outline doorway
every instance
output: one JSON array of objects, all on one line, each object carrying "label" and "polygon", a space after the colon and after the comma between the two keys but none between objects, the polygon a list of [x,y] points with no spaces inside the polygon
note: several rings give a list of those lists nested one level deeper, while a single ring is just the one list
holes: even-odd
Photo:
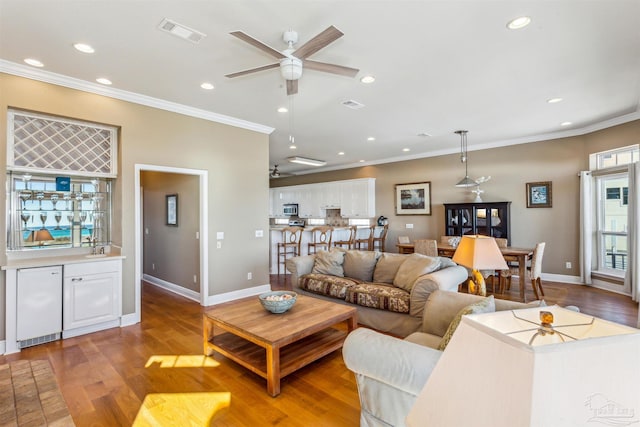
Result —
[{"label": "doorway", "polygon": [[[201,305],[205,305],[209,294],[208,277],[208,231],[208,210],[207,171],[202,170],[179,168],[153,165],[135,164],[135,225],[134,229],[135,241],[135,278],[135,321],[139,322],[141,315],[141,289],[143,277],[144,247],[144,238],[146,230],[143,229],[143,192],[141,186],[143,173],[150,172],[193,176],[197,177],[197,187],[198,212],[190,220],[197,222],[196,232],[193,237],[197,239],[198,247],[198,262],[199,270],[197,278],[199,282],[199,301]],[[166,213],[165,208],[156,213],[162,217],[158,220],[164,223]],[[176,226],[171,219],[170,227],[180,227],[180,214],[178,210],[178,220]],[[173,203],[173,200],[166,199]]]}]

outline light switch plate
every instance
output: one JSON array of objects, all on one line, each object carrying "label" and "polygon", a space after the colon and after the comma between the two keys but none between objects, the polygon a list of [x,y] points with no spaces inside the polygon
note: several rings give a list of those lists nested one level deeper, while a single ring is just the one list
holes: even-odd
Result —
[{"label": "light switch plate", "polygon": [[217,235],[216,239],[219,240],[223,240],[224,238],[224,232],[217,232],[216,237]]}]

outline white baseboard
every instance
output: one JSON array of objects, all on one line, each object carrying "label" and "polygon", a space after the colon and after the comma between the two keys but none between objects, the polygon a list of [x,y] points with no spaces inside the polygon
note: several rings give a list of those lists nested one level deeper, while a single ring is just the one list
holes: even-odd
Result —
[{"label": "white baseboard", "polygon": [[0,354],[5,354],[6,350],[6,341],[2,340],[4,341],[0,341]]},{"label": "white baseboard", "polygon": [[129,314],[121,316],[120,323],[120,327],[125,327],[140,323],[141,320],[139,314],[135,313],[131,313],[133,314]]},{"label": "white baseboard", "polygon": [[246,297],[258,295],[265,292],[269,292],[271,289],[271,284],[265,284],[258,286],[254,287],[211,296],[207,296],[205,304],[207,306],[223,303]]},{"label": "white baseboard", "polygon": [[182,296],[186,298],[194,301],[200,303],[200,296],[199,292],[194,291],[164,280],[155,277],[147,274],[143,274],[143,280],[153,285]]},{"label": "white baseboard", "polygon": [[65,330],[62,333],[62,338],[65,339],[87,334],[108,329],[118,327],[120,326],[120,321],[121,320],[117,319],[89,326],[76,328],[75,329]]},{"label": "white baseboard", "polygon": [[571,284],[584,285],[584,283],[579,276],[574,276],[557,274],[545,273],[541,273],[541,279],[556,282],[567,283]]}]

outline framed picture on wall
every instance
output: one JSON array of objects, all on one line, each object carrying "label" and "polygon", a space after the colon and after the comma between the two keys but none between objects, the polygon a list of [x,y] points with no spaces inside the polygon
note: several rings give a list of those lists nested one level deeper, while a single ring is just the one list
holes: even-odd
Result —
[{"label": "framed picture on wall", "polygon": [[527,201],[527,208],[552,208],[552,181],[547,181],[545,182],[538,182],[526,183]]},{"label": "framed picture on wall", "polygon": [[431,215],[430,182],[422,182],[420,183],[397,184],[395,187],[395,197],[396,215]]},{"label": "framed picture on wall", "polygon": [[178,226],[178,194],[172,194],[170,195],[166,195],[166,226]]}]

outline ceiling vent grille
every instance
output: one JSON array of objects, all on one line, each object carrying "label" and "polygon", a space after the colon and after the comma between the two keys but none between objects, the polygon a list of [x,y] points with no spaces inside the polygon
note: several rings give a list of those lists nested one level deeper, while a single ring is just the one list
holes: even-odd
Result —
[{"label": "ceiling vent grille", "polygon": [[342,104],[346,107],[353,109],[360,109],[364,107],[365,105],[357,101],[353,100],[347,100],[342,102]]},{"label": "ceiling vent grille", "polygon": [[169,19],[165,18],[161,22],[158,27],[160,30],[166,32],[175,36],[191,42],[195,44],[199,43],[207,35],[203,33],[178,23]]}]

